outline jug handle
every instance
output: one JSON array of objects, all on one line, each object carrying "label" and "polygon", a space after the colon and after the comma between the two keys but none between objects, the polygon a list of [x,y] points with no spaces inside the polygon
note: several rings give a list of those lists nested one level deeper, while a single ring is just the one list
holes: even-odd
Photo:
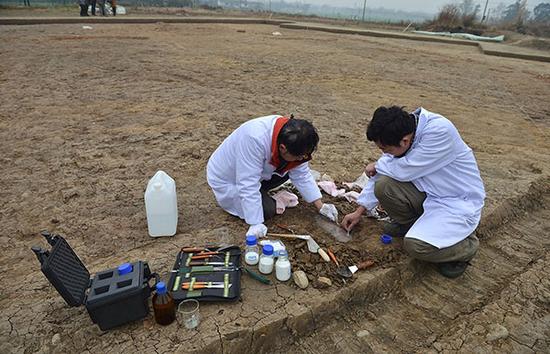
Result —
[{"label": "jug handle", "polygon": [[[147,278],[147,283],[149,287],[150,292],[153,292],[155,289],[156,285],[160,280],[160,276],[156,273],[151,273]],[[152,286],[149,284],[151,279],[153,279],[154,277],[155,281],[153,285]]]}]

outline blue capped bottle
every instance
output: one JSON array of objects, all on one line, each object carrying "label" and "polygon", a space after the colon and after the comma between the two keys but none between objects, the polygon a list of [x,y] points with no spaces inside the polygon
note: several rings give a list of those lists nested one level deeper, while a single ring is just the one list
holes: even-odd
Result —
[{"label": "blue capped bottle", "polygon": [[258,264],[259,258],[259,249],[257,245],[257,239],[255,235],[248,235],[246,238],[245,258],[245,262],[249,265],[254,265]]},{"label": "blue capped bottle", "polygon": [[158,324],[163,325],[168,325],[172,323],[175,319],[176,315],[176,311],[175,303],[172,297],[168,292],[166,286],[164,282],[158,282],[156,285],[156,292],[152,298],[154,313],[155,320]]}]

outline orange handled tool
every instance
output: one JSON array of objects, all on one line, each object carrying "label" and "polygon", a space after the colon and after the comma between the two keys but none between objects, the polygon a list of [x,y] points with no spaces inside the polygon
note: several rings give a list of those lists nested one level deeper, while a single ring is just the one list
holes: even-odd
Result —
[{"label": "orange handled tool", "polygon": [[330,248],[329,247],[328,252],[329,256],[336,265],[338,267],[340,266],[338,261],[336,257]]},{"label": "orange handled tool", "polygon": [[345,266],[340,267],[337,269],[337,273],[343,277],[346,278],[351,278],[356,271],[366,269],[374,265],[376,263],[372,260],[367,260],[365,261],[360,263],[356,265],[347,267]]},{"label": "orange handled tool", "polygon": [[185,248],[181,248],[181,252],[188,253],[194,252],[192,253],[198,252],[202,252],[207,251],[207,250],[203,248],[191,247],[183,247]]},{"label": "orange handled tool", "polygon": [[[222,284],[199,284],[195,283],[193,286],[193,289],[198,289],[217,288],[225,288],[225,286],[222,282]],[[190,284],[183,284],[181,288],[186,290],[190,288]],[[228,284],[228,288],[230,288],[232,284]]]},{"label": "orange handled tool", "polygon": [[207,258],[216,257],[224,259],[223,258],[224,256],[229,257],[237,255],[236,253],[222,252],[205,252],[201,253],[191,255],[191,260],[205,259]]},{"label": "orange handled tool", "polygon": [[191,257],[191,260],[195,260],[204,259],[210,258],[214,256],[216,256],[219,254],[198,254]]},{"label": "orange handled tool", "polygon": [[222,252],[208,251],[210,252],[200,252],[196,255],[213,255],[222,254]]}]

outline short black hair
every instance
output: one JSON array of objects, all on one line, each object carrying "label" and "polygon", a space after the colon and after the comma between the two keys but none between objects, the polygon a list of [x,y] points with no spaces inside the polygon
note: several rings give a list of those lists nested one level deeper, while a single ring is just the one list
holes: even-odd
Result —
[{"label": "short black hair", "polygon": [[415,120],[403,107],[395,106],[387,107],[381,106],[375,110],[372,120],[369,122],[366,134],[369,141],[379,142],[384,145],[399,146],[402,139],[405,135],[415,132],[416,126]]},{"label": "short black hair", "polygon": [[291,118],[282,128],[277,139],[277,145],[281,144],[285,145],[289,153],[295,156],[300,156],[313,153],[316,149],[319,141],[319,137],[317,132],[313,125],[307,120]]}]

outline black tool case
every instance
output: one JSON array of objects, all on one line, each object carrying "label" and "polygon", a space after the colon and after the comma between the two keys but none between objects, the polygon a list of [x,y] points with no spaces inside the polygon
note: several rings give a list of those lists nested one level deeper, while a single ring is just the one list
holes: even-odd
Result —
[{"label": "black tool case", "polygon": [[105,270],[96,274],[91,279],[89,272],[63,237],[59,235],[52,235],[46,231],[41,233],[51,246],[50,252],[34,245],[32,248],[41,264],[42,272],[70,306],[79,306],[84,304],[93,322],[97,324],[103,331],[145,317],[149,311],[148,299],[151,293],[149,280],[157,275],[151,272],[147,263],[139,261],[126,265],[128,273],[120,275],[117,268]]},{"label": "black tool case", "polygon": [[[168,288],[176,302],[180,302],[186,299],[192,298],[201,301],[234,301],[239,299],[241,288],[240,284],[241,272],[241,249],[237,246],[227,246],[223,247],[213,246],[206,247],[183,247],[178,254],[173,268],[171,272]],[[204,259],[192,260],[191,257],[195,256],[199,256],[205,252],[219,252],[221,253]],[[200,286],[193,284],[210,283],[215,284],[223,284],[222,288],[200,288]],[[208,267],[212,262],[219,263],[223,263],[223,265],[218,264],[211,267],[224,268],[224,270],[218,271],[210,271],[200,267]],[[191,266],[189,262],[202,263],[206,263],[206,266]],[[190,289],[183,289],[181,285],[188,282]],[[194,248],[196,251],[185,251]],[[194,271],[201,268],[199,272]]]}]

